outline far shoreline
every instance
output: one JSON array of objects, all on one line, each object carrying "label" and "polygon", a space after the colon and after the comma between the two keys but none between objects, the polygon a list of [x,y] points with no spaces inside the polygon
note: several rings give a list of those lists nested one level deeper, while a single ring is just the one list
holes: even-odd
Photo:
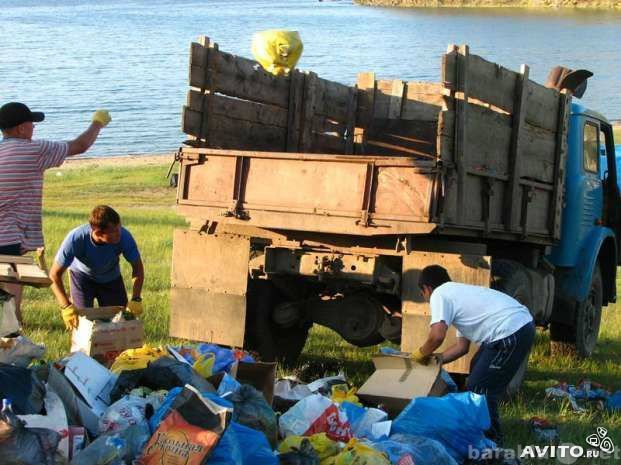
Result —
[{"label": "far shoreline", "polygon": [[621,1],[617,0],[354,0],[354,3],[364,6],[407,8],[513,8],[529,9],[535,11],[562,10],[566,11],[579,10],[592,10],[603,11],[608,10],[617,11],[621,10]]}]

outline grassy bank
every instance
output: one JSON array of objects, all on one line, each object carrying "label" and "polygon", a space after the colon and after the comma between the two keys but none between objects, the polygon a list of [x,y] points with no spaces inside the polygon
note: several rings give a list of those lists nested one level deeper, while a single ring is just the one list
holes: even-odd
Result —
[{"label": "grassy bank", "polygon": [[[173,207],[175,192],[167,186],[166,173],[169,162],[163,161],[160,165],[144,166],[95,166],[89,165],[49,171],[46,176],[44,202],[44,226],[49,262],[67,232],[75,226],[85,222],[90,209],[96,204],[106,203],[115,207],[121,215],[125,226],[129,228],[137,239],[145,263],[147,276],[144,293],[146,331],[148,343],[159,344],[170,340],[167,336],[169,304],[169,281],[173,228],[185,226],[184,219],[176,215]],[[613,306],[605,310],[597,353],[589,360],[581,361],[566,357],[550,357],[548,350],[547,334],[541,333],[538,337],[522,394],[501,408],[509,445],[529,445],[535,443],[525,422],[533,416],[546,417],[560,426],[562,441],[586,446],[584,440],[599,426],[605,426],[617,447],[621,446],[621,414],[612,415],[594,408],[585,414],[574,414],[567,403],[544,399],[544,389],[560,381],[575,383],[586,377],[615,389],[621,389],[621,315]],[[359,386],[373,369],[369,358],[377,349],[358,349],[344,342],[328,329],[314,328],[308,341],[297,372],[307,376],[344,371],[350,380]],[[65,331],[57,308],[49,290],[27,289],[24,306],[26,333],[32,339],[46,344],[49,358],[56,359],[68,352],[69,336]],[[124,262],[122,270],[129,283],[129,269]],[[598,463],[591,460],[583,463]],[[547,462],[533,461],[538,464]]]},{"label": "grassy bank", "polygon": [[358,4],[370,6],[400,7],[409,8],[418,8],[425,7],[436,8],[440,7],[453,8],[469,7],[474,8],[569,8],[577,9],[617,9],[621,8],[621,2],[614,0],[353,0]]}]

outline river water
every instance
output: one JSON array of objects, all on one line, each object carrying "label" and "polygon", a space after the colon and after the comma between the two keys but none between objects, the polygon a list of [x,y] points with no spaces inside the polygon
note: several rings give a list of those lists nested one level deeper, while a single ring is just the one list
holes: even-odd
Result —
[{"label": "river water", "polygon": [[249,57],[252,32],[274,28],[299,30],[306,48],[298,67],[316,72],[322,77],[352,85],[358,71],[374,71],[381,78],[439,81],[441,57],[449,43],[468,43],[472,52],[517,70],[522,62],[530,65],[532,78],[543,83],[550,67],[559,63],[596,72],[582,101],[612,119],[621,119],[621,12],[606,11],[567,11],[511,9],[404,9],[361,7],[349,1],[275,0],[151,0],[147,1],[129,0],[0,0],[0,102],[18,100],[46,113],[46,121],[37,126],[35,138],[71,139],[86,127],[93,109],[103,106],[111,111],[114,119],[88,154],[97,156],[172,151],[185,139],[180,130],[181,109],[187,91],[188,45],[201,34],[208,35],[226,51]]}]

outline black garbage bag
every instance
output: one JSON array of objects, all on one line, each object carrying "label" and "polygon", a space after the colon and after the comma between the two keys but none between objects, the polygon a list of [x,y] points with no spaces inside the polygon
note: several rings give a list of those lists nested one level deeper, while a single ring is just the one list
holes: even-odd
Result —
[{"label": "black garbage bag", "polygon": [[60,434],[52,430],[41,428],[25,428],[25,424],[12,413],[5,414],[0,414],[0,462],[4,465],[54,465],[56,451],[61,438]]},{"label": "black garbage bag", "polygon": [[320,460],[319,456],[310,443],[309,439],[303,439],[299,449],[295,450],[279,455],[279,459],[280,465],[320,465]]},{"label": "black garbage bag", "polygon": [[207,381],[202,377],[189,365],[169,357],[163,357],[148,364],[146,368],[138,370],[125,371],[121,372],[110,394],[111,401],[114,402],[122,397],[133,389],[142,386],[155,390],[169,390],[175,387],[182,387],[188,384],[194,387],[201,392],[216,392],[212,384]]},{"label": "black garbage bag", "polygon": [[36,376],[34,371],[21,367],[0,363],[0,399],[6,398],[11,400],[13,411],[16,415],[40,414],[43,408],[43,400],[45,396],[45,388],[43,384]]},{"label": "black garbage bag", "polygon": [[108,465],[120,463],[133,463],[133,460],[140,455],[144,446],[151,436],[147,422],[143,422],[132,426],[120,431],[103,434],[76,455],[72,460],[70,465]]},{"label": "black garbage bag", "polygon": [[234,393],[227,398],[234,404],[233,415],[233,421],[254,429],[263,432],[274,449],[277,445],[278,433],[277,418],[275,413],[266,401],[262,394],[252,386],[244,384]]}]

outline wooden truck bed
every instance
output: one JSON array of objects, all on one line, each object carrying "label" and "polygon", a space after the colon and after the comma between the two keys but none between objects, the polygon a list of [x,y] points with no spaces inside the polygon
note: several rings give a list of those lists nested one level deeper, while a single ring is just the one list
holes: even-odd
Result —
[{"label": "wooden truck bed", "polygon": [[190,90],[183,116],[183,129],[191,138],[179,153],[181,165],[178,201],[180,212],[189,218],[269,228],[354,235],[425,234],[433,232],[549,244],[559,238],[570,97],[529,80],[527,65],[518,73],[470,54],[467,46],[451,46],[442,59],[442,83],[429,83],[379,80],[371,73],[360,74],[356,86],[345,86],[296,69],[289,77],[275,77],[260,69],[254,61],[222,52],[205,38],[191,46]]}]

